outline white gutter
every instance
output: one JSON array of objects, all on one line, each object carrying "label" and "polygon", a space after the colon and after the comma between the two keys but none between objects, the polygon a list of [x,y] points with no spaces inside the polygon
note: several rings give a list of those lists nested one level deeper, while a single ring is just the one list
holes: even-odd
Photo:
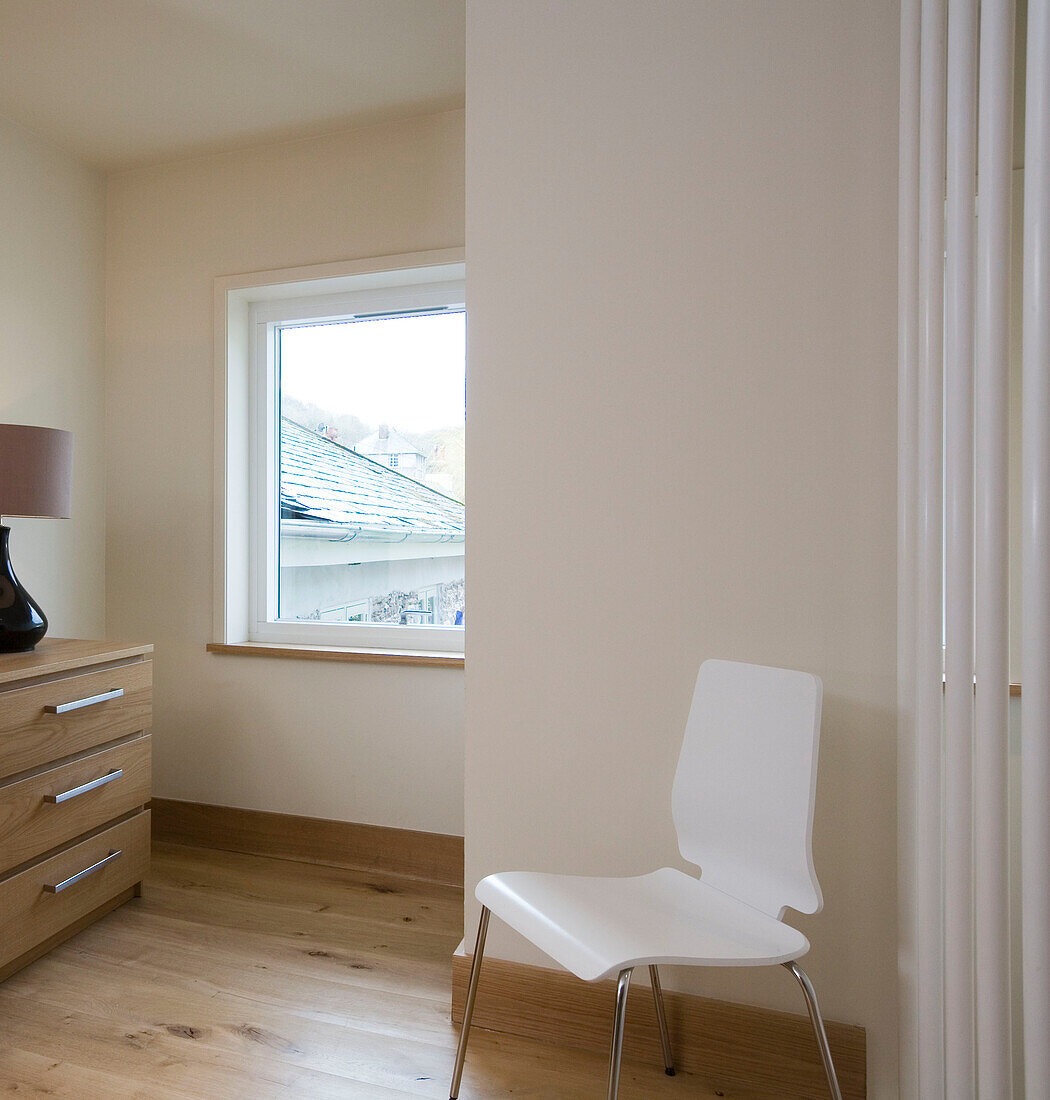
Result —
[{"label": "white gutter", "polygon": [[320,539],[331,542],[367,541],[394,544],[405,542],[434,544],[451,543],[464,543],[465,532],[448,533],[426,528],[407,531],[389,531],[325,522],[294,520],[280,520],[280,534],[282,538]]}]

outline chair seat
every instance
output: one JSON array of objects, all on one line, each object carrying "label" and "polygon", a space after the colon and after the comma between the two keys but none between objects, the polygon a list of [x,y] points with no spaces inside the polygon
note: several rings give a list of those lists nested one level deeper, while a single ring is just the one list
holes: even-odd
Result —
[{"label": "chair seat", "polygon": [[677,869],[664,868],[643,876],[627,878],[582,877],[530,872],[507,872],[490,875],[479,883],[475,894],[481,903],[561,965],[587,982],[609,977],[626,968],[648,964],[734,966],[772,965],[796,960],[809,950],[809,942],[798,930]]}]

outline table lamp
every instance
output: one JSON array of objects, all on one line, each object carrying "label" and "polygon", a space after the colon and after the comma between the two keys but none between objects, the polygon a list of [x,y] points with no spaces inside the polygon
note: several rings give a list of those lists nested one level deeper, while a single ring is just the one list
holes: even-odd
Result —
[{"label": "table lamp", "polygon": [[0,424],[0,652],[25,652],[33,649],[46,633],[47,620],[41,608],[22,586],[13,571],[9,555],[10,528],[2,523],[3,516],[69,518],[71,513],[72,466],[72,434],[62,430],[18,424]]}]

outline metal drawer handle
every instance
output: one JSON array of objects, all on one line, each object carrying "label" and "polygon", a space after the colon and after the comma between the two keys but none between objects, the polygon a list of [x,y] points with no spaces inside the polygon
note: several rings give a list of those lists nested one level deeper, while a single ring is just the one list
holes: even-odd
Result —
[{"label": "metal drawer handle", "polygon": [[119,688],[114,690],[62,704],[52,705],[46,705],[43,710],[47,713],[62,714],[115,699],[123,697],[125,689]]},{"label": "metal drawer handle", "polygon": [[123,773],[122,769],[115,769],[104,775],[74,788],[56,795],[46,795],[42,798],[45,803],[56,804],[62,803],[78,796],[99,788],[122,777]]},{"label": "metal drawer handle", "polygon": [[43,890],[49,893],[56,894],[63,891],[74,884],[91,875],[122,855],[122,850],[111,850],[108,855],[96,863],[66,879],[56,884],[44,884]]}]

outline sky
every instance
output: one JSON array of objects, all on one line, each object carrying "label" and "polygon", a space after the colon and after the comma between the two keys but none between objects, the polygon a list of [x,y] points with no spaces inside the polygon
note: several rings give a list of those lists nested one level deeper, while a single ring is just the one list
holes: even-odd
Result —
[{"label": "sky", "polygon": [[465,312],[313,325],[282,329],[281,339],[281,390],[302,401],[314,403],[332,414],[351,414],[373,427],[384,423],[402,432],[424,432],[432,429],[460,426],[464,424]]}]

